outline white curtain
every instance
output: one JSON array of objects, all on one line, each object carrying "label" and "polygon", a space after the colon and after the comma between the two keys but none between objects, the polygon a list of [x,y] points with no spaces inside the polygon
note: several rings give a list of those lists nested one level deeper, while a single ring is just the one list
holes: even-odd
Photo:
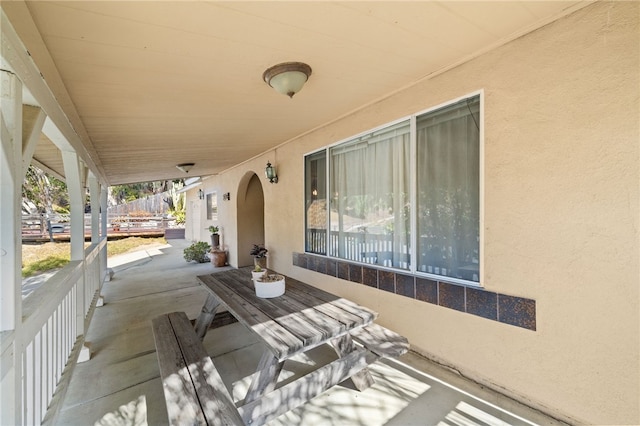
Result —
[{"label": "white curtain", "polygon": [[469,101],[418,118],[417,129],[418,177],[418,270],[439,275],[475,281],[479,280],[478,262],[479,254],[479,154],[478,105],[476,97],[475,102]]},{"label": "white curtain", "polygon": [[409,200],[410,146],[409,127],[408,123],[403,123],[380,132],[361,137],[352,142],[331,149],[331,211],[330,226],[335,237],[331,246],[331,255],[347,259],[403,268],[409,268],[410,218]]}]

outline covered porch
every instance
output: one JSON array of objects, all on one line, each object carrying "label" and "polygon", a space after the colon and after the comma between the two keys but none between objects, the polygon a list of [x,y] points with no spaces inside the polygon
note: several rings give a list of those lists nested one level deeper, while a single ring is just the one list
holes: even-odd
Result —
[{"label": "covered porch", "polygon": [[[265,243],[271,269],[378,311],[383,325],[409,338],[413,352],[399,361],[375,365],[380,385],[358,394],[346,384],[276,421],[289,425],[301,422],[405,424],[431,414],[433,423],[466,424],[472,421],[553,424],[519,402],[569,424],[638,424],[640,420],[640,273],[639,119],[640,115],[640,3],[612,1],[488,2],[66,2],[14,0],[0,3],[1,58],[0,199],[0,425],[81,422],[164,423],[162,397],[148,321],[160,311],[185,310],[193,320],[203,297],[194,277],[212,265],[188,265],[180,257],[185,244],[209,240],[208,227],[220,228],[220,242],[232,268],[251,264],[250,244]],[[110,268],[107,262],[107,187],[119,184],[201,177],[185,189],[187,204],[185,240]],[[20,186],[30,163],[65,181],[70,195],[70,262],[23,302],[21,293]],[[233,394],[245,384],[253,344],[233,323],[212,331],[225,345],[208,338],[206,345],[226,371],[228,385]],[[263,78],[265,69],[297,60],[313,69],[303,89],[291,99],[276,92]],[[384,170],[349,153],[389,144],[394,158]],[[446,126],[460,115],[464,124],[461,148],[450,152],[458,138],[429,137],[430,125]],[[458,222],[469,223],[463,244],[445,233]],[[85,247],[84,208],[91,200],[90,244]],[[419,255],[459,257],[457,264],[437,264]],[[438,210],[451,220],[429,229]],[[382,182],[394,180],[388,194],[376,194]],[[293,375],[314,359],[284,368]],[[431,139],[445,147],[431,157]],[[357,175],[333,173],[334,163]],[[340,239],[333,238],[332,220],[338,223]],[[448,185],[431,184],[431,172]],[[448,366],[470,382],[436,366]],[[278,180],[269,172],[264,165],[276,166]],[[381,150],[376,162],[392,159]],[[436,238],[445,242],[432,251]],[[456,162],[468,152],[468,162]]]},{"label": "covered porch", "polygon": [[[160,314],[173,311],[185,311],[190,319],[197,318],[207,293],[197,284],[196,276],[221,271],[228,268],[216,268],[210,263],[202,264],[186,263],[182,257],[182,249],[190,244],[184,240],[170,240],[169,244],[133,254],[114,257],[109,260],[115,276],[103,286],[104,306],[98,307],[85,337],[93,355],[90,360],[78,365],[70,378],[65,396],[48,416],[44,424],[87,425],[167,424],[167,414],[151,329],[151,319]],[[491,425],[564,424],[527,407],[503,395],[493,392],[454,372],[429,361],[415,353],[410,353],[397,360],[374,363],[371,368],[376,384],[362,392],[355,390],[348,380],[298,408],[271,421],[272,425],[311,424],[318,425],[438,425],[486,424]],[[205,346],[234,397],[241,398],[262,352],[261,343],[238,322],[211,329],[205,339]],[[311,354],[286,363],[279,380],[284,383],[309,371],[315,364],[324,364],[335,359],[335,352],[326,346],[318,348]]]}]

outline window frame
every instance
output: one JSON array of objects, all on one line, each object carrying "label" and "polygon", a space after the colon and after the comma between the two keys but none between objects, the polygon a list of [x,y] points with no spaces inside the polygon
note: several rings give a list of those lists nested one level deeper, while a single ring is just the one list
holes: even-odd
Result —
[{"label": "window frame", "polygon": [[[307,250],[307,213],[305,209],[303,225],[304,231],[304,253],[323,256],[341,261],[374,267],[378,269],[387,270],[402,273],[409,273],[416,276],[473,287],[483,287],[484,277],[484,198],[484,123],[485,119],[484,100],[484,90],[481,89],[438,104],[404,117],[386,123],[340,140],[336,142],[306,153],[302,156],[302,160],[305,180],[303,187],[303,199],[306,205],[306,158],[324,151],[325,159],[325,178],[327,206],[325,220],[328,225],[331,212],[329,205],[330,173],[330,154],[332,148],[347,143],[351,143],[370,134],[390,128],[408,120],[410,129],[410,150],[412,160],[409,165],[410,175],[409,183],[410,193],[409,198],[411,206],[410,229],[410,251],[412,258],[408,269],[371,264],[329,255],[330,231],[328,226],[325,244],[327,253],[321,254],[315,253]],[[417,178],[417,121],[419,117],[474,97],[478,97],[479,109],[478,130],[478,199],[478,238],[479,242],[478,255],[478,282],[425,272],[417,269],[417,263],[414,259],[417,254],[418,240],[417,189],[418,185]]]},{"label": "window frame", "polygon": [[206,216],[208,221],[218,221],[218,208],[217,191],[213,191],[205,194]]}]

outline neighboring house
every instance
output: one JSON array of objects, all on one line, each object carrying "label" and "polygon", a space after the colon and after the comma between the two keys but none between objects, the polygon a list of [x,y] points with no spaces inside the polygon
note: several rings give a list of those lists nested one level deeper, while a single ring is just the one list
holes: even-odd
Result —
[{"label": "neighboring house", "polygon": [[[374,307],[381,313],[379,322],[408,336],[413,349],[479,382],[505,392],[548,413],[572,422],[600,424],[635,423],[639,420],[639,364],[638,171],[640,62],[637,3],[595,4],[448,71],[407,88],[386,99],[296,139],[242,165],[202,182],[204,192],[216,198],[217,220],[206,220],[207,203],[198,202],[197,189],[190,190],[188,214],[202,218],[193,234],[206,241],[208,224],[219,224],[232,266],[248,265],[250,242],[267,243],[269,267]],[[480,192],[475,200],[478,225],[474,230],[479,242],[479,256],[473,260],[480,276],[465,279],[412,271],[402,264],[370,265],[371,259],[350,259],[347,254],[315,255],[306,230],[327,226],[326,191],[314,200],[309,158],[313,154],[415,116],[479,94],[479,137],[476,141],[480,167],[473,179]],[[271,184],[264,177],[265,164],[277,157],[278,184]],[[231,201],[222,200],[225,192],[230,192]]]}]

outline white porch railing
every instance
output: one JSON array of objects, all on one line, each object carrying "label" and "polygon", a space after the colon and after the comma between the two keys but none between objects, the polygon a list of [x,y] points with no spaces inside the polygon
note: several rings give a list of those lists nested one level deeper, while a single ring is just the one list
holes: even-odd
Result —
[{"label": "white porch railing", "polygon": [[22,367],[21,393],[22,425],[42,424],[66,366],[70,372],[77,359],[84,342],[84,336],[95,308],[106,269],[106,237],[100,243],[90,245],[85,251],[85,261],[72,261],[26,298],[23,302],[23,320],[20,339]]}]

